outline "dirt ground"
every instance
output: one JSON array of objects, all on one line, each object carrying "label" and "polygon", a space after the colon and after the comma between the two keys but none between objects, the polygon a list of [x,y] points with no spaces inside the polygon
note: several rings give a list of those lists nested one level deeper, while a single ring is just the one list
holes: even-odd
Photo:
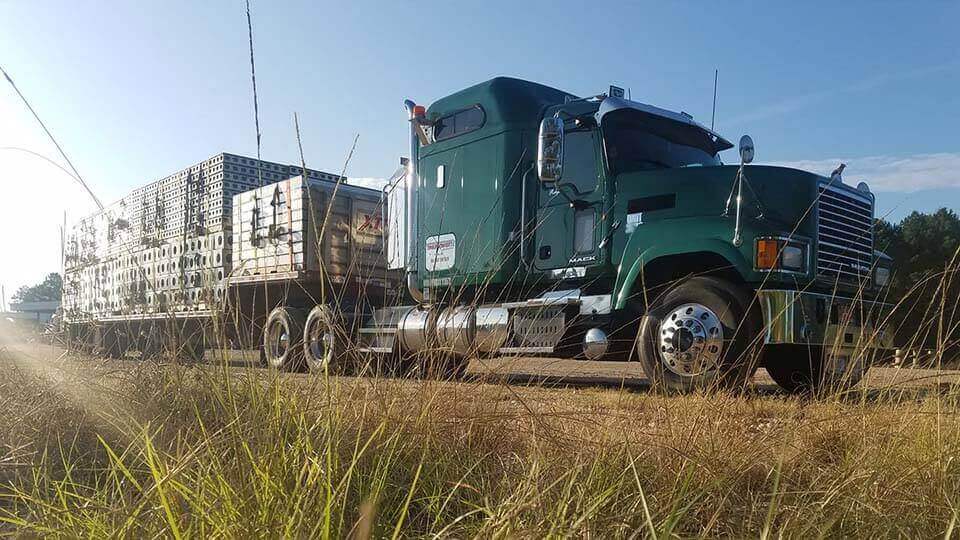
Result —
[{"label": "dirt ground", "polygon": [[[603,362],[537,357],[505,357],[490,359],[472,359],[467,370],[467,377],[471,379],[483,379],[493,383],[519,386],[596,388],[600,389],[644,391],[650,386],[639,364],[634,362]],[[926,394],[930,392],[942,392],[960,383],[960,370],[872,367],[860,386],[864,391],[875,393],[893,391],[903,391],[913,394]],[[7,359],[32,370],[62,369],[68,356],[63,348],[45,343],[32,336],[10,331],[0,331],[0,347]],[[207,362],[215,362],[225,357],[232,369],[256,368],[256,354],[251,351],[227,351],[224,356],[215,351],[207,351]],[[761,367],[754,378],[751,391],[763,395],[775,395],[782,392]],[[69,358],[77,362],[95,362],[101,367],[109,367],[121,370],[135,367],[139,361],[135,356],[116,360],[83,358]],[[293,379],[310,376],[305,374],[292,374]]]}]

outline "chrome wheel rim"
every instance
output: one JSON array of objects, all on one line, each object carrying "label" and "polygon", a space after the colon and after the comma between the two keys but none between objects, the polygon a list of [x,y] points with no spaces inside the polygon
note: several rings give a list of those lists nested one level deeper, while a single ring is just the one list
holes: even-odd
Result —
[{"label": "chrome wheel rim", "polygon": [[321,366],[324,367],[328,365],[332,357],[335,344],[335,337],[330,329],[324,324],[318,320],[313,322],[308,335],[310,336],[309,351],[311,358]]},{"label": "chrome wheel rim", "polygon": [[673,373],[683,377],[695,377],[714,370],[718,367],[723,351],[723,327],[718,316],[710,309],[700,304],[692,303],[676,307],[665,316],[660,323],[658,337],[658,350],[664,367]]},{"label": "chrome wheel rim", "polygon": [[268,354],[271,361],[277,361],[285,355],[289,347],[289,336],[284,325],[278,321],[270,325],[268,336]]}]

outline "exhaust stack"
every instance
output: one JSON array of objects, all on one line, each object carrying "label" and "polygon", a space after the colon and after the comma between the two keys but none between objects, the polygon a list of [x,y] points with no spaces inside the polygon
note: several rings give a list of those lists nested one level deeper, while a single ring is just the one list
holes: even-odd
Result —
[{"label": "exhaust stack", "polygon": [[417,224],[418,192],[419,176],[418,172],[419,152],[419,137],[418,130],[420,122],[424,119],[424,109],[408,99],[404,103],[410,123],[410,157],[407,170],[405,203],[406,217],[406,239],[407,243],[406,256],[406,273],[407,287],[411,296],[418,304],[423,302],[424,296],[417,283],[417,267],[418,241]]}]

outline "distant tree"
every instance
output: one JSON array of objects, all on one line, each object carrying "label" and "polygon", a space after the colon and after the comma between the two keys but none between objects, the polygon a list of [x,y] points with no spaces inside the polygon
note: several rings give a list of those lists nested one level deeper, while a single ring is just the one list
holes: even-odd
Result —
[{"label": "distant tree", "polygon": [[960,218],[953,210],[943,208],[931,214],[914,212],[895,225],[879,219],[875,228],[875,247],[894,258],[894,272],[888,301],[900,304],[894,316],[894,323],[898,330],[898,343],[927,348],[946,348],[948,359],[960,354],[960,312],[957,307],[960,297]]},{"label": "distant tree", "polygon": [[960,218],[953,210],[942,208],[931,214],[913,212],[898,224],[891,224],[880,219],[875,229],[875,246],[895,259],[895,268],[894,291],[904,292],[923,279],[949,271],[957,271],[960,264]]},{"label": "distant tree", "polygon": [[62,279],[60,273],[49,273],[41,283],[33,286],[23,286],[18,289],[11,298],[14,303],[27,302],[54,301],[60,301],[62,293]]}]

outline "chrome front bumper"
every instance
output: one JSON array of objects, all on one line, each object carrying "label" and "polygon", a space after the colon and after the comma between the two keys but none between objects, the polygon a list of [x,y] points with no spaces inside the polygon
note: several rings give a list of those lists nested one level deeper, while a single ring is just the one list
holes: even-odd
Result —
[{"label": "chrome front bumper", "polygon": [[868,300],[792,290],[761,290],[756,292],[763,314],[765,329],[765,344],[803,344],[822,345],[845,349],[882,348],[887,349],[892,348],[892,333],[881,325],[889,311],[890,304]]}]

